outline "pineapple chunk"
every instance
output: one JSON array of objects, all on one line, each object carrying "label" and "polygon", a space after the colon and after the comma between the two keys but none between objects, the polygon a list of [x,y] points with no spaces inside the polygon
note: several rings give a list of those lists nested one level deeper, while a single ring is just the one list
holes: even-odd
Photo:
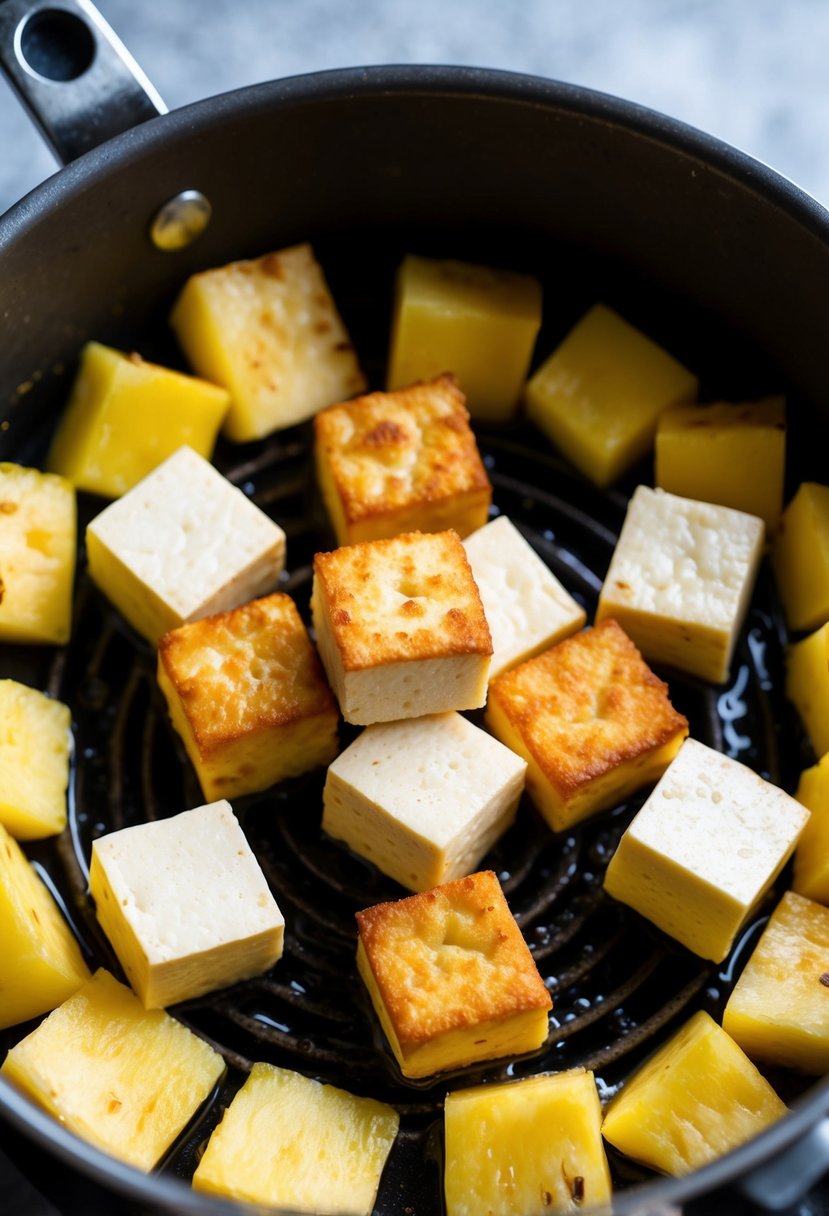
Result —
[{"label": "pineapple chunk", "polygon": [[78,1136],[146,1172],[152,1169],[208,1096],[224,1070],[223,1059],[212,1048],[163,1011],[145,1011],[133,993],[101,969],[88,982],[43,1021],[40,1026],[10,1050],[0,1072]]},{"label": "pineapple chunk", "polygon": [[757,945],[731,994],[723,1014],[723,1027],[750,1057],[816,1075],[829,1073],[829,909],[793,892],[786,892],[775,909]]},{"label": "pineapple chunk", "polygon": [[607,1109],[602,1130],[606,1139],[623,1153],[669,1175],[680,1176],[697,1169],[753,1137],[786,1113],[786,1106],[736,1043],[703,1010],[694,1015],[667,1044],[657,1051],[629,1081]]},{"label": "pineapple chunk", "polygon": [[772,569],[789,628],[796,631],[817,629],[829,620],[829,486],[806,482],[802,484],[785,510],[771,552]]},{"label": "pineapple chunk", "polygon": [[790,647],[787,654],[786,693],[797,709],[804,726],[811,740],[816,756],[820,758],[829,751],[829,622],[804,639]]},{"label": "pineapple chunk", "polygon": [[70,636],[73,585],[76,556],[76,503],[74,488],[62,477],[9,463],[0,463],[0,641],[65,644]]},{"label": "pineapple chunk", "polygon": [[659,416],[668,407],[695,399],[698,386],[697,378],[656,344],[608,308],[598,303],[585,315],[526,385],[527,414],[581,472],[599,486],[607,486],[648,452],[653,442]]},{"label": "pineapple chunk", "polygon": [[721,402],[702,406],[680,405],[666,411],[659,420],[655,451],[655,484],[671,493],[736,509],[762,518],[770,531],[776,527],[782,507],[784,479],[786,430],[784,397],[774,397],[750,403],[733,404]]},{"label": "pineapple chunk", "polygon": [[391,1107],[369,1098],[361,1098],[282,1068],[258,1062],[212,1135],[192,1180],[196,1190],[303,1213],[324,1212],[334,1216],[368,1216],[372,1212],[381,1174],[398,1130],[399,1116]]},{"label": "pineapple chunk", "polygon": [[0,939],[3,944],[3,972],[0,987],[0,1028],[15,1025],[53,1009],[67,998],[90,977],[76,942],[49,890],[33,869],[17,843],[0,824]]},{"label": "pineapple chunk", "polygon": [[568,1211],[609,1201],[612,1189],[610,1175],[601,1136],[601,1111],[593,1074],[579,1067],[567,1072],[463,1090],[448,1095],[445,1104],[446,1163],[444,1184],[447,1216],[530,1216],[534,1213]]},{"label": "pineapple chunk", "polygon": [[310,245],[302,244],[254,260],[237,262],[191,276],[175,304],[169,320],[189,361],[199,375],[228,389],[232,402],[223,427],[228,438],[235,441],[253,440],[308,419],[321,408],[342,400],[367,387],[350,341]]},{"label": "pineapple chunk", "polygon": [[812,812],[800,839],[794,857],[793,890],[808,898],[829,905],[829,752],[821,758],[818,764],[804,771],[801,775],[795,797]]},{"label": "pineapple chunk", "polygon": [[231,401],[226,390],[206,382],[145,361],[135,354],[128,355],[93,341],[82,350],[80,366],[66,410],[57,428],[47,460],[48,469],[65,477],[79,489],[114,498],[126,492],[183,444],[187,444],[207,459],[211,457],[219,427]]},{"label": "pineapple chunk", "polygon": [[71,743],[71,714],[67,706],[34,689],[10,679],[0,680],[0,821],[17,839],[32,840],[56,834],[63,830],[67,817],[66,793],[69,779],[69,759]]},{"label": "pineapple chunk", "polygon": [[542,292],[539,282],[529,275],[451,260],[439,260],[409,255],[404,260],[397,273],[388,380],[388,389],[398,389],[451,370],[459,380],[473,417],[492,422],[507,421],[516,410],[541,321]]}]

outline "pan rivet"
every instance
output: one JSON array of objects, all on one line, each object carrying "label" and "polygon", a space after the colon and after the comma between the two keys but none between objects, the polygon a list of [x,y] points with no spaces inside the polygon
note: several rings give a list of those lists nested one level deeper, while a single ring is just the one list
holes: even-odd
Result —
[{"label": "pan rivet", "polygon": [[199,191],[190,189],[180,192],[161,207],[153,220],[150,231],[151,239],[158,249],[167,252],[177,251],[190,245],[206,228],[210,221],[212,210],[209,200]]}]

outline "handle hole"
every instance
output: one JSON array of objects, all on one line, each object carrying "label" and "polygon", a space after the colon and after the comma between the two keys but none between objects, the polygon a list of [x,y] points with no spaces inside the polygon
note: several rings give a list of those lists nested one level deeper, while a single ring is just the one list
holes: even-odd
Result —
[{"label": "handle hole", "polygon": [[80,18],[64,10],[44,9],[32,15],[20,32],[20,53],[26,66],[41,77],[58,82],[66,82],[76,79],[85,73],[92,63],[95,55],[95,41],[89,29]]}]

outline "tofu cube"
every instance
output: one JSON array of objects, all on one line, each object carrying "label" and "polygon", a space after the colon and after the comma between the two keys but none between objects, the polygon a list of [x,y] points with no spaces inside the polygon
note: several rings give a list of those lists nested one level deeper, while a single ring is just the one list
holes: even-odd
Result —
[{"label": "tofu cube", "polygon": [[655,442],[655,482],[658,487],[679,496],[705,501],[732,508],[760,517],[770,532],[776,528],[782,508],[785,469],[786,415],[784,397],[775,397],[753,402],[735,404],[721,402],[704,405],[682,405],[671,408],[660,416]]},{"label": "tofu cube", "polygon": [[317,479],[339,545],[388,538],[407,531],[439,532],[453,527],[462,537],[486,523],[492,490],[471,430],[464,398],[452,376],[446,375],[391,393],[372,393],[322,411],[314,419]]},{"label": "tofu cube", "polygon": [[125,495],[105,508],[87,527],[86,539],[90,576],[128,622],[154,646],[163,634],[187,622],[225,611],[274,589],[285,561],[285,535],[281,528],[196,452],[184,445]]},{"label": "tofu cube", "polygon": [[728,677],[732,658],[751,597],[763,548],[764,526],[761,519],[728,508],[679,497],[640,485],[630,500],[626,516],[601,592],[596,619],[615,618],[650,662],[663,663],[713,683],[723,683]]},{"label": "tofu cube", "polygon": [[96,342],[85,344],[70,399],[57,428],[47,460],[48,469],[67,478],[76,488],[114,499],[127,491],[185,443],[206,458],[211,458],[217,435],[230,401],[227,391],[205,381],[147,362],[136,354],[126,354]]},{"label": "tofu cube", "polygon": [[786,659],[786,694],[795,706],[813,746],[816,756],[820,758],[829,751],[829,622],[811,634],[788,648]]},{"label": "tofu cube", "polygon": [[786,1106],[740,1048],[703,1010],[695,1015],[627,1081],[621,1093],[609,1105],[603,1123],[603,1135],[616,1149],[656,1170],[674,1176],[686,1176],[752,1138],[787,1113]]},{"label": "tofu cube", "polygon": [[819,762],[802,773],[795,796],[811,813],[795,851],[792,889],[799,894],[824,904],[829,904],[829,752]]},{"label": "tofu cube", "polygon": [[284,921],[256,859],[227,801],[220,801],[161,820],[149,821],[99,837],[93,843],[89,883],[97,918],[112,945],[131,984],[146,1008],[165,1007],[265,972],[282,956]]},{"label": "tofu cube", "polygon": [[614,806],[663,774],[688,732],[688,721],[671,706],[667,686],[652,673],[629,638],[612,619],[562,642],[492,681],[485,719],[493,734],[528,762],[527,790],[554,831],[564,831],[580,820]]},{"label": "tofu cube", "polygon": [[192,1178],[195,1190],[294,1213],[329,1213],[333,1216],[371,1216],[382,1172],[398,1131],[399,1116],[393,1108],[371,1098],[361,1097],[268,1063],[256,1063],[241,1090],[237,1093],[214,1132]]},{"label": "tofu cube", "polygon": [[72,615],[72,599],[76,558],[76,498],[74,488],[65,478],[3,461],[0,465],[0,642],[64,644],[69,640]]},{"label": "tofu cube", "polygon": [[545,1211],[562,1212],[609,1204],[612,1194],[611,1177],[601,1135],[601,1109],[593,1073],[577,1068],[554,1075],[540,1075],[518,1080],[455,1091],[447,1095],[444,1108],[445,1150],[444,1188],[447,1216],[514,1216]]},{"label": "tofu cube", "polygon": [[470,411],[475,418],[490,422],[506,422],[516,411],[541,322],[542,294],[540,283],[530,275],[453,260],[444,260],[408,255],[397,271],[387,387],[393,390],[447,371],[455,373],[468,399]]},{"label": "tofu cube", "polygon": [[518,756],[459,714],[453,712],[367,727],[329,768],[323,795],[322,828],[406,888],[419,892],[470,873],[514,819],[524,784],[526,765]]},{"label": "tofu cube", "polygon": [[157,677],[174,726],[197,773],[205,799],[234,798],[263,790],[276,783],[328,764],[338,752],[338,708],[297,608],[288,595],[276,593],[227,612],[182,626],[162,636],[159,643]]},{"label": "tofu cube", "polygon": [[693,739],[687,740],[621,839],[606,872],[604,886],[611,896],[630,906],[696,954],[720,963],[726,956],[746,918],[767,893],[793,851],[810,813],[799,803],[743,765]]},{"label": "tofu cube", "polygon": [[794,631],[814,631],[829,621],[829,486],[807,482],[801,484],[783,514],[779,530],[772,543],[771,562],[777,588],[789,628]]},{"label": "tofu cube", "polygon": [[0,821],[16,839],[33,840],[57,834],[65,828],[67,817],[67,794],[71,745],[71,712],[67,706],[34,689],[10,679],[0,680]]},{"label": "tofu cube", "polygon": [[366,387],[349,337],[311,246],[307,242],[256,259],[235,262],[190,276],[174,305],[169,321],[195,373],[228,390],[232,401],[222,429],[229,439],[239,442],[254,440],[308,419],[320,408],[342,400]]},{"label": "tofu cube", "polygon": [[0,938],[3,944],[3,976],[0,988],[0,1028],[16,1025],[54,1009],[91,977],[77,943],[48,888],[33,868],[17,843],[0,823]]},{"label": "tofu cube", "polygon": [[145,1011],[132,991],[101,969],[32,1032],[10,1050],[0,1072],[72,1132],[95,1146],[146,1173],[153,1169],[210,1094],[224,1070],[223,1058],[199,1037],[161,1010]]},{"label": "tofu cube", "polygon": [[829,1072],[829,915],[829,909],[790,890],[784,893],[729,997],[723,1015],[723,1027],[751,1058],[818,1076]]},{"label": "tofu cube", "polygon": [[362,725],[480,707],[485,702],[492,644],[481,600],[462,543],[456,533],[451,530],[439,534],[406,533],[391,539],[362,543],[315,555],[312,597],[312,616],[321,658],[343,715],[347,722]]},{"label": "tofu cube", "polygon": [[490,680],[582,628],[586,620],[586,612],[572,597],[507,517],[501,515],[466,538],[464,545],[474,578],[480,592],[492,639],[493,655],[490,670]]},{"label": "tofu cube", "polygon": [[651,450],[660,414],[670,406],[695,400],[698,388],[697,378],[654,342],[605,305],[597,304],[581,319],[526,384],[525,398],[528,415],[576,468],[601,488],[611,483]]},{"label": "tofu cube", "polygon": [[533,1051],[546,1041],[551,1000],[494,873],[485,870],[398,901],[380,904],[357,913],[358,933],[357,965],[379,1020],[404,1077],[417,1078],[482,1061]]}]

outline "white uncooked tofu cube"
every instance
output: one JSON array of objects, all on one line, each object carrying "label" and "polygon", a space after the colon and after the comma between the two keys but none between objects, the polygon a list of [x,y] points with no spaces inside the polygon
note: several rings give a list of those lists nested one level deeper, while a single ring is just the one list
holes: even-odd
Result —
[{"label": "white uncooked tofu cube", "polygon": [[282,956],[285,921],[228,801],[219,801],[161,820],[150,821],[111,833],[93,841],[89,886],[99,922],[110,941],[134,990],[147,1008],[164,1007],[265,972]]},{"label": "white uncooked tofu cube", "polygon": [[490,669],[490,679],[576,632],[585,624],[586,614],[506,516],[500,516],[468,536],[463,542],[481,597],[492,640],[493,654]]},{"label": "white uncooked tofu cube", "polygon": [[285,535],[282,529],[203,457],[184,445],[128,492],[93,519],[85,530],[90,576],[135,629],[154,645],[162,634],[185,623],[237,607],[274,589],[285,562]]},{"label": "white uncooked tofu cube", "polygon": [[499,742],[454,711],[425,717],[369,726],[329,767],[323,798],[323,829],[408,889],[420,892],[471,873],[492,845],[512,823],[524,786],[527,763]]},{"label": "white uncooked tofu cube", "polygon": [[596,621],[613,616],[649,661],[667,664],[717,684],[726,681],[739,633],[750,600],[763,547],[765,528],[762,519],[733,509],[684,498],[641,485],[634,491],[600,596]]},{"label": "white uncooked tofu cube", "polygon": [[611,896],[630,906],[700,956],[722,962],[746,918],[770,888],[790,856],[810,815],[805,807],[747,767],[693,739],[688,738],[626,831],[606,871],[604,887]]}]

